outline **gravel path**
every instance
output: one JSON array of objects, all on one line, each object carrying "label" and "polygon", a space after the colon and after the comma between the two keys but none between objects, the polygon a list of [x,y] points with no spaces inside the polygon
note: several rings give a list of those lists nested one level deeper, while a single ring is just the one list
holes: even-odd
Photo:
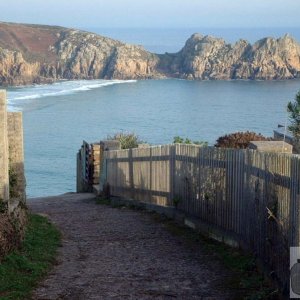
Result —
[{"label": "gravel path", "polygon": [[200,246],[192,247],[179,237],[171,234],[162,223],[155,221],[151,215],[145,212],[131,210],[126,208],[113,208],[102,205],[96,205],[93,194],[66,194],[61,196],[53,197],[29,199],[28,204],[32,212],[45,214],[62,230],[63,236],[62,246],[59,251],[58,263],[34,293],[34,299],[166,299],[231,299],[235,298],[234,292],[222,287],[224,283],[232,274],[224,269],[214,257],[201,250]]}]

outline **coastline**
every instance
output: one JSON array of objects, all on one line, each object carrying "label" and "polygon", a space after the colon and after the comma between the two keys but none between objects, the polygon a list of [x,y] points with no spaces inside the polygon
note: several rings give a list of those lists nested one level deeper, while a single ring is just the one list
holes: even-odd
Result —
[{"label": "coastline", "polygon": [[114,81],[122,81],[126,82],[135,81],[161,80],[167,80],[190,81],[196,81],[200,82],[215,81],[224,82],[222,81],[229,82],[237,82],[241,81],[250,82],[273,82],[296,81],[300,81],[300,77],[281,79],[245,79],[241,78],[233,79],[193,79],[187,78],[169,77],[164,77],[151,78],[135,79],[121,79],[115,78],[111,79],[103,78],[97,78],[67,79],[63,79],[53,80],[48,82],[34,83],[10,85],[0,85],[0,89],[21,88],[36,87],[43,86],[47,86],[59,83],[70,82],[78,82],[82,81],[93,82],[101,80],[109,82]]},{"label": "coastline", "polygon": [[176,78],[192,80],[238,80],[242,79],[259,80],[278,80],[300,78],[300,44],[291,36],[287,34],[279,38],[267,37],[259,40],[252,44],[242,39],[233,44],[227,43],[224,39],[196,33],[187,39],[181,50],[175,53],[158,54],[147,51],[143,47],[129,44],[89,32],[60,27],[9,23],[2,22],[0,26],[1,43],[0,52],[0,86],[13,86],[39,84],[50,84],[62,79],[69,80],[111,79],[126,80],[160,79],[165,78]]}]

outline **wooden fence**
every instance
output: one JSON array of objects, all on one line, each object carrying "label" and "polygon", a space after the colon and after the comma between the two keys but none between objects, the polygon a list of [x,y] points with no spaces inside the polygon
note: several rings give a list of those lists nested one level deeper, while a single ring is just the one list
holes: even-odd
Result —
[{"label": "wooden fence", "polygon": [[111,195],[124,197],[165,206],[178,205],[178,209],[188,214],[199,218],[208,224],[214,225],[235,237],[239,242],[254,253],[258,259],[276,275],[281,284],[285,285],[289,284],[289,246],[299,246],[299,182],[300,160],[298,156],[285,154],[259,152],[251,150],[238,150],[178,144],[137,149],[106,151],[104,155],[105,177],[111,188]]},{"label": "wooden fence", "polygon": [[77,154],[77,179],[76,188],[77,192],[86,192],[91,190],[91,187],[90,189],[92,179],[91,172],[92,165],[91,160],[91,147],[87,142],[83,141],[83,143],[80,149]]}]

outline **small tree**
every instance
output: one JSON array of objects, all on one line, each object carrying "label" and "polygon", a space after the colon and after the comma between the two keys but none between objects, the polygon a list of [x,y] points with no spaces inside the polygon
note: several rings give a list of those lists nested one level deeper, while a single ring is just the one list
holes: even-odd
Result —
[{"label": "small tree", "polygon": [[288,126],[289,131],[292,132],[293,135],[296,141],[299,142],[300,138],[300,91],[296,94],[294,102],[292,102],[290,101],[287,106],[287,110],[289,115],[289,118],[291,125]]}]

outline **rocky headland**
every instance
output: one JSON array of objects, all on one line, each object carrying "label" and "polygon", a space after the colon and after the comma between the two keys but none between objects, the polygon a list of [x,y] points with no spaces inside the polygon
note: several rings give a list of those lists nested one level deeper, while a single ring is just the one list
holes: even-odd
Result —
[{"label": "rocky headland", "polygon": [[288,35],[278,39],[272,38],[263,38],[252,45],[245,40],[240,40],[232,45],[219,38],[194,34],[188,39],[181,51],[177,53],[156,54],[146,51],[143,47],[128,44],[92,33],[78,30],[52,26],[21,24],[0,22],[0,85],[20,85],[36,83],[45,83],[63,79],[146,79],[170,77],[176,78],[206,80],[213,79],[247,79],[272,80],[300,78],[300,46],[295,39]]}]

